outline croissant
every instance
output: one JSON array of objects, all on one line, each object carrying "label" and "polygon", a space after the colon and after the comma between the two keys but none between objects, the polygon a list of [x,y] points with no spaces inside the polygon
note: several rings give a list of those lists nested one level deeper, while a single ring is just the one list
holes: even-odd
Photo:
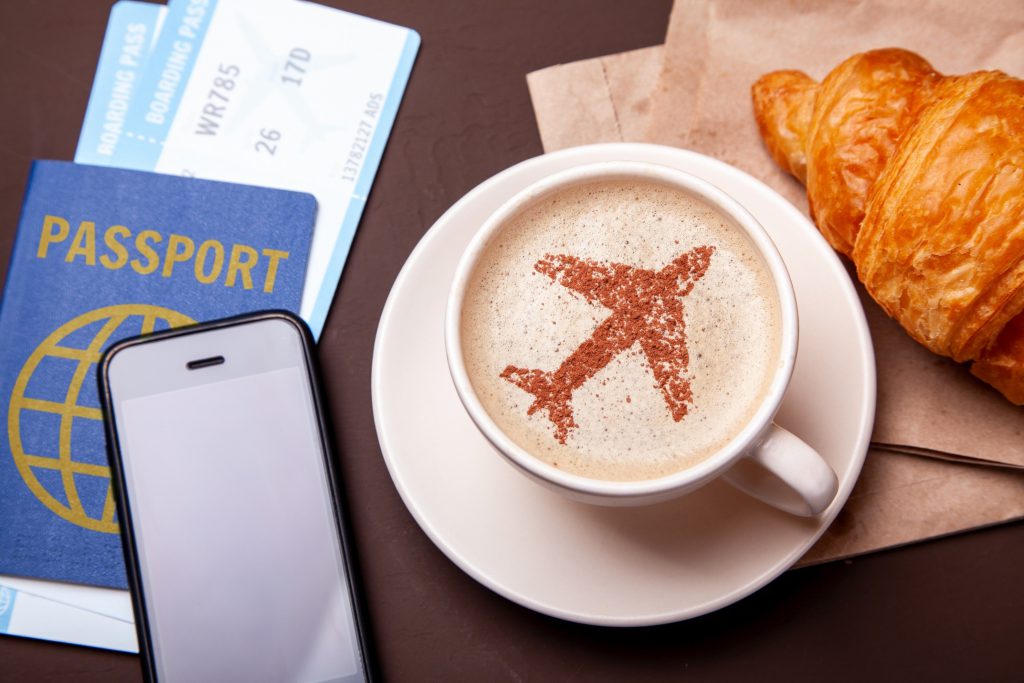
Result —
[{"label": "croissant", "polygon": [[763,75],[752,87],[755,117],[766,146],[777,163],[805,184],[812,218],[832,247],[851,258],[867,291],[912,337],[932,351],[960,362],[973,361],[971,372],[997,389],[1016,405],[1024,402],[1024,82],[996,70],[944,77],[919,55],[900,49],[882,49],[856,55],[839,64],[820,84],[799,71],[779,71]]}]

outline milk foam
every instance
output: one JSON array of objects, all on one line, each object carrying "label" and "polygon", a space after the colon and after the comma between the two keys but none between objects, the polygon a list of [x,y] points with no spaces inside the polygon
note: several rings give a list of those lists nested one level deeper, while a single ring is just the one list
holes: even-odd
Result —
[{"label": "milk foam", "polygon": [[[512,440],[539,459],[572,473],[604,480],[639,480],[655,478],[693,466],[723,446],[740,431],[762,402],[779,363],[781,322],[777,292],[766,264],[745,233],[713,207],[675,188],[646,181],[608,180],[579,185],[546,196],[510,220],[490,243],[470,279],[461,319],[462,348],[470,380],[486,411]],[[715,247],[707,271],[682,300],[689,357],[687,376],[694,397],[685,417],[675,422],[639,344],[618,355],[572,394],[571,405],[576,424],[563,445],[555,438],[555,427],[544,409],[527,416],[535,396],[499,376],[508,365],[553,372],[612,312],[535,270],[534,264],[551,253],[658,270],[686,251],[705,244]]]}]

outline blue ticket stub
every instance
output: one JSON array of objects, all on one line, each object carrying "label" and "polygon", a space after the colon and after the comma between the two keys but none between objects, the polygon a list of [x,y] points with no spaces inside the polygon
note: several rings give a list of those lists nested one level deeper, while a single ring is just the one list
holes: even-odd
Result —
[{"label": "blue ticket stub", "polygon": [[167,8],[159,5],[131,0],[121,0],[112,8],[75,156],[76,163],[97,165],[112,165],[124,128],[125,118],[166,14]]},{"label": "blue ticket stub", "polygon": [[[319,207],[300,313],[319,337],[419,46],[419,35],[408,29],[299,0],[173,0],[163,16],[155,6],[121,2],[114,9],[93,93],[75,160],[83,162],[305,191],[315,195]],[[151,49],[135,48],[157,33]]]},{"label": "blue ticket stub", "polygon": [[13,615],[15,603],[17,598],[17,591],[11,588],[0,585],[0,633],[8,634],[11,617]]}]

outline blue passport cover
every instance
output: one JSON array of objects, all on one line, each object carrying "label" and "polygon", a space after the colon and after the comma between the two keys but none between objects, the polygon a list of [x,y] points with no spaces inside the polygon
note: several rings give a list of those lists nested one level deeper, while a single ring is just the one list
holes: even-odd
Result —
[{"label": "blue passport cover", "polygon": [[[103,350],[117,340],[144,332],[268,308],[282,308],[298,313],[317,204],[310,194],[55,161],[33,163],[0,307],[0,405],[4,422],[0,432],[0,573],[120,588],[127,586],[111,486],[97,384],[97,363]],[[182,505],[188,505],[188,491],[180,492]]]}]

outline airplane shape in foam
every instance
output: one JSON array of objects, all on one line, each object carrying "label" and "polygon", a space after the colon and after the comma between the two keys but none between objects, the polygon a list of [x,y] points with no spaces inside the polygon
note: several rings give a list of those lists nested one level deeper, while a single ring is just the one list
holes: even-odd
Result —
[{"label": "airplane shape in foam", "polygon": [[563,255],[547,255],[535,264],[535,270],[595,303],[613,311],[576,350],[554,371],[507,366],[500,376],[536,397],[527,412],[530,416],[543,408],[555,428],[555,438],[564,445],[570,431],[576,427],[571,402],[573,392],[594,376],[618,355],[636,344],[640,345],[673,419],[678,422],[685,416],[692,401],[690,382],[685,375],[690,360],[686,344],[683,300],[709,267],[714,246],[699,246],[680,255],[665,267],[656,271],[615,263],[602,262]]}]

